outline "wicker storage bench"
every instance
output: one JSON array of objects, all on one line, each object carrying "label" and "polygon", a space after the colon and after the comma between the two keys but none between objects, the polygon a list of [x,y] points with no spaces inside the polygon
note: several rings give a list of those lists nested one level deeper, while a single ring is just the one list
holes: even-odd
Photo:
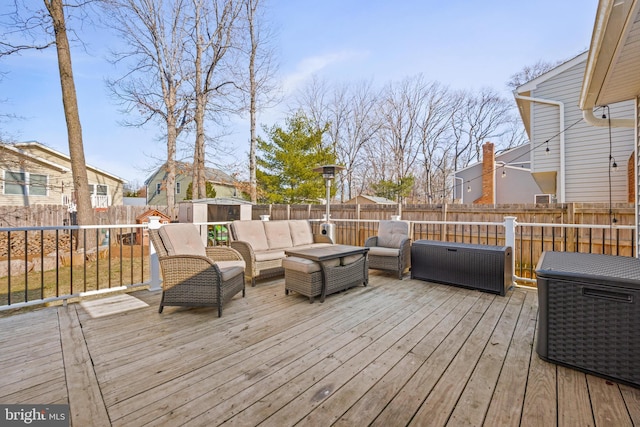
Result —
[{"label": "wicker storage bench", "polygon": [[471,288],[504,296],[506,291],[511,285],[513,280],[512,259],[512,251],[511,247],[422,240],[416,240],[411,247],[411,278]]},{"label": "wicker storage bench", "polygon": [[640,388],[640,259],[606,255],[557,252],[544,252],[536,268],[539,306],[537,353],[543,359],[634,386]]}]

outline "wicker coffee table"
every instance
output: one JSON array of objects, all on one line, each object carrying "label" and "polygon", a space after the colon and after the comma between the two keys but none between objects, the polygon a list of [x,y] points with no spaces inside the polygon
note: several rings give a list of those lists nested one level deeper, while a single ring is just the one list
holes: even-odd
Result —
[{"label": "wicker coffee table", "polygon": [[341,245],[333,245],[317,248],[285,250],[287,257],[297,257],[317,263],[320,266],[318,280],[314,280],[313,273],[303,273],[285,270],[285,290],[293,290],[308,296],[312,300],[316,293],[313,289],[319,285],[321,301],[322,303],[327,295],[361,284],[368,285],[368,269],[367,254],[370,248],[357,246]]}]

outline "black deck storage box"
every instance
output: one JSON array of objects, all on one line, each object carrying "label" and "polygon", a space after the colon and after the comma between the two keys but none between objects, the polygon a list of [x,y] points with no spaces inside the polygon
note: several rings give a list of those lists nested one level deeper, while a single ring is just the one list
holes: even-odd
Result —
[{"label": "black deck storage box", "polygon": [[638,387],[640,383],[640,259],[607,255],[558,252],[544,252],[536,268],[539,306],[537,353],[543,359]]},{"label": "black deck storage box", "polygon": [[511,286],[513,278],[512,265],[512,251],[510,247],[495,246],[425,240],[416,240],[411,247],[411,278],[472,288],[483,291],[505,295],[505,290]]}]

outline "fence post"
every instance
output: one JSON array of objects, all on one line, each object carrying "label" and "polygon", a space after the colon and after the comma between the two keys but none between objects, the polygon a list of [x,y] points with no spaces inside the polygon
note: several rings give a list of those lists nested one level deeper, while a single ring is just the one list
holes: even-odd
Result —
[{"label": "fence post", "polygon": [[515,242],[516,231],[515,229],[517,224],[516,217],[512,216],[504,217],[505,237],[505,246],[511,247],[512,253],[512,276],[515,278]]},{"label": "fence post", "polygon": [[[149,239],[150,266],[151,278],[149,290],[152,291],[156,291],[161,290],[160,270],[158,258],[155,248]],[[159,229],[161,226],[160,217],[156,216],[149,216],[149,220],[148,229]]]}]

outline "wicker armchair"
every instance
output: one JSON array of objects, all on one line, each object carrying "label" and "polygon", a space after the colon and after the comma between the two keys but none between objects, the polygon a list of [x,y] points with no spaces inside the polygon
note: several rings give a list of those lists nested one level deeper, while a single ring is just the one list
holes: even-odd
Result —
[{"label": "wicker armchair", "polygon": [[380,221],[379,226],[378,235],[368,238],[365,242],[365,246],[370,248],[368,258],[369,268],[395,272],[397,272],[399,280],[402,280],[404,272],[410,268],[410,250],[411,240],[409,237],[409,227],[407,222],[401,221]]},{"label": "wicker armchair", "polygon": [[160,314],[165,306],[212,306],[218,308],[218,316],[222,316],[222,306],[240,292],[245,296],[244,261],[239,253],[233,249],[225,246],[205,247],[197,229],[193,224],[167,224],[156,230],[150,228],[149,236],[158,256],[163,280],[163,292],[159,310]]}]

